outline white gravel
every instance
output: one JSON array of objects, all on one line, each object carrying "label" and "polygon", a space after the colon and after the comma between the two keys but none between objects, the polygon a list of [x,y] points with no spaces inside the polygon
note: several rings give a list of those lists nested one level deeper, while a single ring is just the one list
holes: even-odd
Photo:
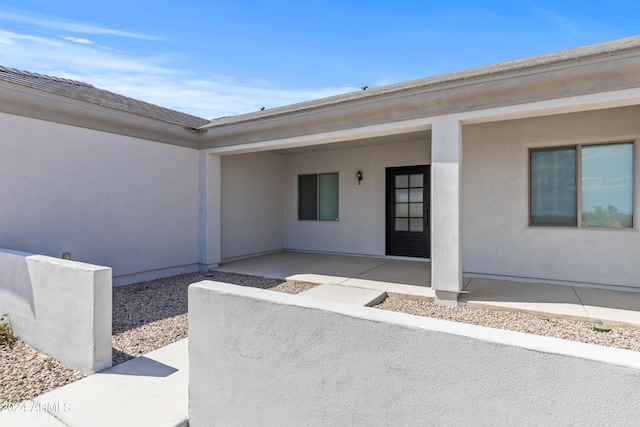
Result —
[{"label": "white gravel", "polygon": [[84,377],[82,373],[66,368],[57,360],[40,353],[20,340],[16,340],[14,343],[0,344],[0,409],[6,409],[8,403],[16,403],[37,397],[41,394],[77,380]]},{"label": "white gravel", "polygon": [[[186,274],[120,287],[113,288],[113,363],[117,364],[167,345],[187,336],[188,329],[187,306],[187,291],[189,284],[203,280],[213,280],[295,294],[315,286],[315,284],[220,272],[214,272],[206,275],[201,273]],[[619,348],[640,351],[640,328],[624,327],[613,327],[609,333],[595,332],[591,322],[558,319],[521,313],[462,307],[444,307],[422,300],[400,296],[388,298],[375,308],[468,323]],[[0,406],[33,398],[41,394],[82,378],[83,374],[64,367],[55,359],[45,356],[18,340],[15,344],[0,344]]]},{"label": "white gravel", "polygon": [[598,332],[594,330],[594,322],[572,320],[515,312],[464,307],[455,307],[439,306],[427,301],[398,296],[388,298],[375,308],[465,323],[486,326],[499,329],[503,329],[526,333],[553,337],[611,347],[640,351],[640,329],[633,327],[612,327],[610,332]]}]

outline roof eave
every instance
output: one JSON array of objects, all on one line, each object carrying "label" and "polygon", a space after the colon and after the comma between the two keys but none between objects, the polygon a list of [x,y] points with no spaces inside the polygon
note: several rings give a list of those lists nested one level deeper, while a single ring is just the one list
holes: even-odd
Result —
[{"label": "roof eave", "polygon": [[588,55],[582,50],[571,55],[552,54],[525,60],[521,60],[390,86],[281,108],[266,114],[262,112],[238,117],[223,124],[214,122],[206,129],[215,130],[202,137],[202,148],[212,148],[277,140],[325,132],[329,132],[394,122],[452,114],[602,92],[640,87],[640,37],[636,37],[632,49],[627,43],[625,49],[587,50],[592,53]]},{"label": "roof eave", "polygon": [[152,118],[73,98],[4,81],[0,81],[0,97],[3,101],[0,105],[0,112],[84,128],[138,138],[196,149],[199,148],[199,137],[204,131],[200,129],[191,129],[182,125]]},{"label": "roof eave", "polygon": [[616,55],[623,55],[627,53],[640,52],[640,36],[636,36],[585,46],[478,67],[379,87],[371,89],[347,93],[325,98],[303,102],[261,111],[215,119],[200,128],[207,129],[306,112],[339,105],[354,101],[360,101],[388,95],[401,95],[406,92],[433,90],[448,86],[466,84],[470,85],[482,80],[520,75],[552,67],[566,67],[586,61],[591,61]]}]

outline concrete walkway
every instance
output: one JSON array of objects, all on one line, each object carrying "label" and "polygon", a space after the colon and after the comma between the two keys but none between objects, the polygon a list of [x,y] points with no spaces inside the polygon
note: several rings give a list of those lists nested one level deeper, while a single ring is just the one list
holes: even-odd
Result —
[{"label": "concrete walkway", "polygon": [[300,293],[299,295],[314,298],[355,305],[368,306],[373,306],[383,301],[386,297],[386,293],[383,291],[358,287],[329,284],[320,284],[320,285]]},{"label": "concrete walkway", "polygon": [[[431,265],[429,261],[400,259],[289,252],[280,252],[223,264],[216,270],[270,277],[379,290],[391,294],[401,294],[430,299],[435,295],[430,286]],[[626,324],[640,326],[640,292],[627,292],[581,287],[464,277],[464,290],[459,300],[471,306],[493,309],[519,311],[555,317],[592,321],[601,321],[610,325]]]},{"label": "concrete walkway", "polygon": [[609,325],[625,325],[640,326],[640,292],[626,292],[592,288],[564,286],[536,283],[526,283],[511,281],[473,278],[469,282],[460,298],[461,302],[466,302],[468,306],[524,312],[578,320],[586,320],[596,322],[601,321]]},{"label": "concrete walkway", "polygon": [[170,427],[177,426],[184,427],[188,426],[188,339],[184,339],[170,345],[105,370],[22,403],[9,411],[0,412],[0,426],[31,427],[87,427],[139,426]]}]

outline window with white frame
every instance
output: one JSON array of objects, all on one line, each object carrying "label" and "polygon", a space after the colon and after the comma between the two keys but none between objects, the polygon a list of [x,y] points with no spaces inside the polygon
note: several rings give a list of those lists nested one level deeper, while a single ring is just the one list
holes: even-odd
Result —
[{"label": "window with white frame", "polygon": [[604,227],[609,228],[633,228],[635,224],[634,217],[635,194],[634,189],[634,142],[618,142],[602,144],[584,144],[561,147],[530,149],[530,226]]},{"label": "window with white frame", "polygon": [[299,220],[315,220],[338,221],[338,173],[323,173],[321,174],[307,174],[298,176],[298,216]]}]

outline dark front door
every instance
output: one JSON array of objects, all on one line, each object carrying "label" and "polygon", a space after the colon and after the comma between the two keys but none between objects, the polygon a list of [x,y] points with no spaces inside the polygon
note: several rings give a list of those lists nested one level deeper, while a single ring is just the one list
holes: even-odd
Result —
[{"label": "dark front door", "polygon": [[422,257],[430,258],[430,233],[429,220],[430,186],[430,169],[429,165],[419,166],[395,167],[386,169],[386,251],[387,255]]}]

